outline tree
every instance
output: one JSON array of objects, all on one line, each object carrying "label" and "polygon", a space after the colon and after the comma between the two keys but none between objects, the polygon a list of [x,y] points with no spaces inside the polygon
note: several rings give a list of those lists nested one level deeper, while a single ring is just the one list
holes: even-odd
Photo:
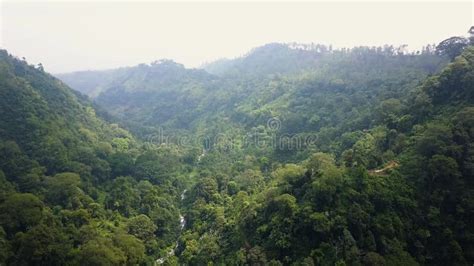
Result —
[{"label": "tree", "polygon": [[168,180],[172,177],[172,173],[176,171],[179,165],[179,161],[177,156],[174,151],[170,150],[151,150],[144,153],[137,158],[135,164],[135,176],[141,179],[148,180],[153,183],[161,184]]},{"label": "tree", "polygon": [[245,250],[246,261],[247,265],[267,265],[268,263],[264,250],[259,246],[255,246],[248,250]]},{"label": "tree", "polygon": [[135,214],[140,200],[139,194],[135,186],[136,182],[133,178],[129,177],[130,176],[124,177],[121,176],[116,178],[110,186],[108,194],[106,198],[106,206],[111,209],[119,211],[122,215],[129,216]]},{"label": "tree", "polygon": [[429,185],[436,184],[437,187],[446,188],[451,186],[453,187],[459,184],[460,180],[461,174],[458,169],[458,164],[453,158],[442,155],[435,155],[428,161],[428,168],[430,176]]},{"label": "tree", "polygon": [[75,173],[61,173],[46,179],[47,197],[48,201],[53,204],[62,206],[68,208],[73,208],[82,206],[80,199],[82,192],[79,187],[81,184],[81,180],[79,175]]},{"label": "tree", "polygon": [[18,231],[22,231],[40,223],[43,216],[43,210],[44,206],[43,202],[39,199],[35,195],[27,193],[21,194],[22,193],[17,193],[8,197],[0,206],[0,225],[2,225],[8,234],[11,235]]},{"label": "tree", "polygon": [[7,178],[11,180],[26,173],[28,169],[34,167],[34,162],[28,159],[28,158],[21,150],[17,143],[13,141],[3,141],[5,142],[0,141],[0,168],[4,173]]},{"label": "tree", "polygon": [[124,253],[127,258],[126,265],[141,265],[145,257],[145,247],[143,243],[137,238],[132,235],[127,234],[123,233],[116,233],[114,236],[114,244],[120,248]]},{"label": "tree", "polygon": [[0,264],[5,265],[8,258],[13,254],[11,250],[11,246],[9,241],[7,239],[6,233],[3,228],[3,227],[0,226]]},{"label": "tree", "polygon": [[122,152],[118,152],[109,156],[108,159],[112,172],[113,177],[131,175],[133,172],[133,158],[130,154]]},{"label": "tree", "polygon": [[0,202],[4,201],[9,195],[14,193],[15,191],[13,184],[12,184],[6,180],[6,178],[2,170],[0,170]]},{"label": "tree", "polygon": [[119,248],[113,245],[112,240],[101,237],[87,241],[86,243],[80,246],[78,253],[78,262],[82,265],[92,265],[96,266],[105,265],[124,265],[127,260],[125,253]]},{"label": "tree", "polygon": [[383,257],[379,254],[375,252],[369,252],[363,257],[363,261],[364,265],[371,266],[381,266],[385,265],[385,261]]},{"label": "tree", "polygon": [[202,198],[208,202],[213,200],[214,199],[214,195],[218,192],[218,187],[217,183],[214,178],[207,177],[202,179],[201,179],[195,187],[194,192],[195,197],[198,198]]},{"label": "tree", "polygon": [[445,40],[444,40],[437,45],[436,50],[437,54],[441,55],[446,56],[451,60],[453,60],[456,56],[460,55],[469,42],[469,40],[465,38],[454,36],[456,37],[451,37]]},{"label": "tree", "polygon": [[41,224],[32,228],[25,233],[21,232],[15,235],[13,242],[14,259],[14,263],[19,265],[26,264],[32,265],[33,264],[56,265],[67,264],[67,261],[69,253],[72,249],[72,243],[68,237],[60,228],[49,225]]},{"label": "tree", "polygon": [[153,223],[149,217],[143,214],[130,218],[127,224],[127,227],[129,234],[133,235],[139,239],[140,239],[145,242],[149,241],[155,237],[155,232],[157,229],[156,225]]},{"label": "tree", "polygon": [[266,243],[269,247],[273,247],[280,252],[280,258],[283,258],[286,253],[290,250],[292,243],[292,232],[295,225],[295,217],[298,210],[298,207],[296,203],[296,198],[289,194],[282,194],[275,198],[269,202],[264,214],[268,221],[268,225],[265,225],[257,230],[264,232],[268,230]]},{"label": "tree", "polygon": [[376,140],[372,134],[367,133],[359,140],[354,144],[353,148],[353,159],[357,164],[357,166],[374,167],[377,163],[375,154],[376,152]]},{"label": "tree", "polygon": [[126,138],[114,138],[112,141],[113,148],[114,146],[118,152],[123,152],[127,151],[129,147],[130,139]]}]

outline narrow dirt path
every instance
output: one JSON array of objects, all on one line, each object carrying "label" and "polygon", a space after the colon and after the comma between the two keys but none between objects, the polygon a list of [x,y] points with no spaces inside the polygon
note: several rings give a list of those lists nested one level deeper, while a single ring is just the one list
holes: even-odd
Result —
[{"label": "narrow dirt path", "polygon": [[399,166],[399,163],[396,161],[392,160],[387,163],[386,166],[380,169],[376,169],[368,170],[368,173],[372,175],[387,175],[388,170],[394,169],[395,168]]}]

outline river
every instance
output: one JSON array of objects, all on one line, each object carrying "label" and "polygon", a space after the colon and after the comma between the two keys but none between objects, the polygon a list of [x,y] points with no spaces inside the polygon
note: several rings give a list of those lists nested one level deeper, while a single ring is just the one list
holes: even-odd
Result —
[{"label": "river", "polygon": [[[175,255],[175,253],[179,246],[179,238],[181,234],[181,232],[184,228],[186,224],[186,221],[184,216],[180,213],[179,215],[180,223],[180,234],[179,234],[174,246],[171,250],[167,252],[165,256],[160,258],[156,260],[156,265],[160,265],[164,263],[168,258]],[[187,191],[186,189],[181,193],[180,198],[181,201],[185,199],[185,194]]]}]

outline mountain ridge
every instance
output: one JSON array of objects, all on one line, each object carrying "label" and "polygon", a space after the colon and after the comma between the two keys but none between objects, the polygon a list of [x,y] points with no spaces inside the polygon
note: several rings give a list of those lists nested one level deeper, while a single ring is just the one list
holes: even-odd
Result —
[{"label": "mountain ridge", "polygon": [[[432,50],[408,54],[392,47],[364,47],[335,51],[323,46],[292,48],[288,45],[273,44],[255,50],[224,67],[217,76],[202,70],[189,70],[171,60],[95,74],[84,92],[99,93],[91,100],[43,71],[11,56],[4,50],[0,54],[0,112],[0,148],[0,263],[12,264],[131,265],[167,264],[204,265],[211,263],[230,265],[470,265],[474,260],[473,221],[474,191],[474,47],[467,45],[452,59]],[[102,113],[96,106],[105,110],[117,124],[111,124],[95,113]],[[87,85],[87,78],[75,84]]]}]

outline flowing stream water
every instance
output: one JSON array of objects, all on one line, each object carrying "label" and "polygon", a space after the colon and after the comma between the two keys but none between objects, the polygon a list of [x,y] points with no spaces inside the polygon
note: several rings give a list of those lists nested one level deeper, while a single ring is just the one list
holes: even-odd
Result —
[{"label": "flowing stream water", "polygon": [[[180,235],[179,235],[177,240],[176,241],[174,246],[171,250],[167,252],[165,256],[160,258],[156,260],[156,265],[160,265],[164,263],[168,258],[175,255],[175,253],[179,246],[179,239]],[[181,235],[181,232],[184,228],[186,224],[186,221],[184,216],[180,213],[179,215],[180,219],[180,233]],[[185,199],[185,194],[187,190],[186,189],[181,193],[180,198],[181,201]]]}]

